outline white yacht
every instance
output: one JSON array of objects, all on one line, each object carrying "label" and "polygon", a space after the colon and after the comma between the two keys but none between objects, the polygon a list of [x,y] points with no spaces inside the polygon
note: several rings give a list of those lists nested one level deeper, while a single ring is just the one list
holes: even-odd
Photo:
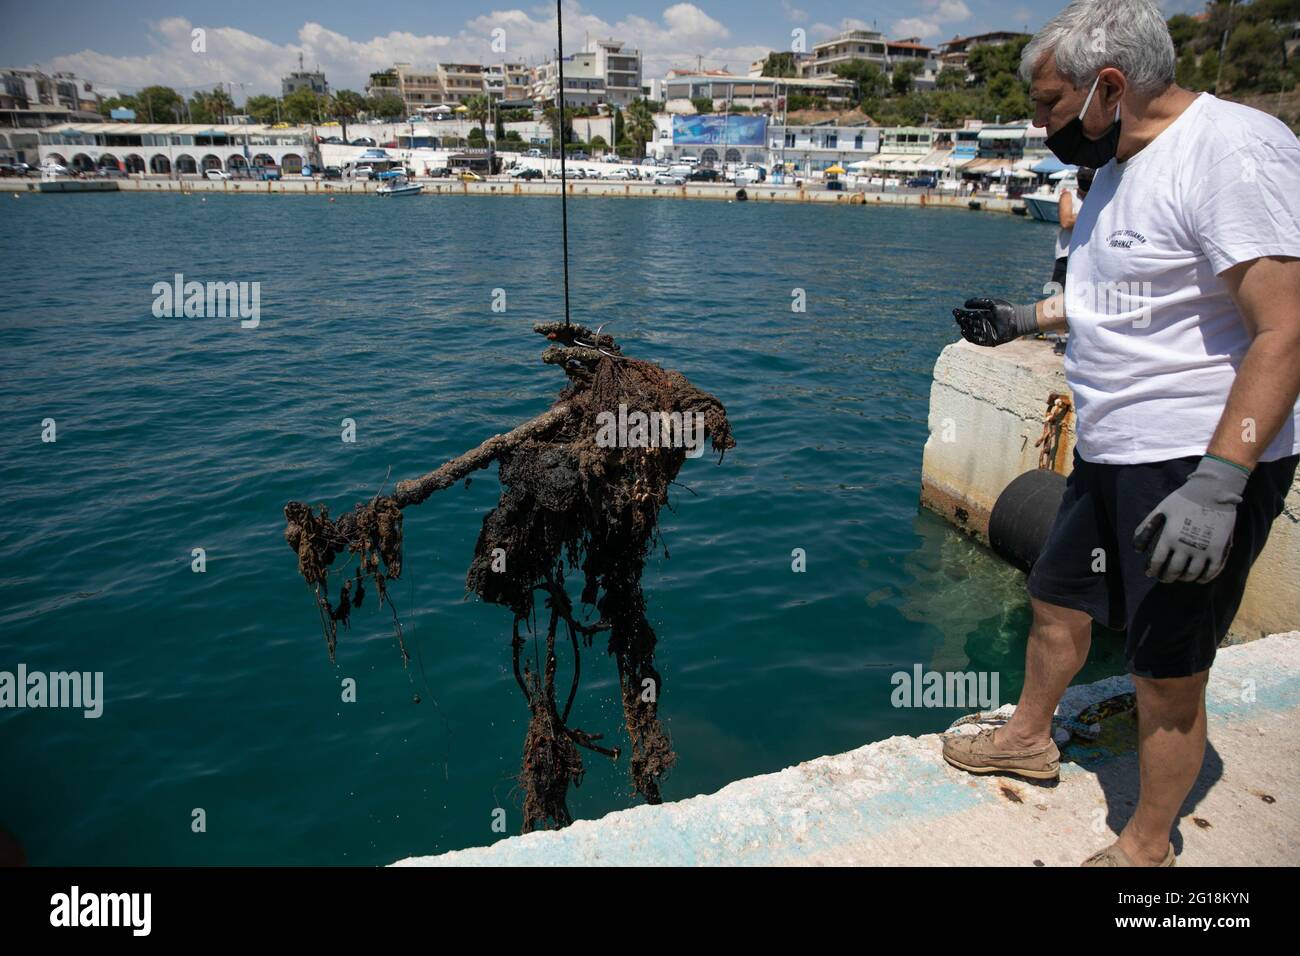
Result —
[{"label": "white yacht", "polygon": [[1059,223],[1059,214],[1058,205],[1062,192],[1072,191],[1077,188],[1077,181],[1073,170],[1061,172],[1060,178],[1055,180],[1051,187],[1042,187],[1033,193],[1025,194],[1020,197],[1024,202],[1029,215],[1036,220]]}]

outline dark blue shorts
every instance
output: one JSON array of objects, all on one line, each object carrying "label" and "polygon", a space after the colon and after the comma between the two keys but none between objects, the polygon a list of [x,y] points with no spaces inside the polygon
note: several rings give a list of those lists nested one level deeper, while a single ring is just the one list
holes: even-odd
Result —
[{"label": "dark blue shorts", "polygon": [[1221,573],[1208,584],[1178,582],[1166,584],[1145,575],[1146,555],[1131,544],[1136,528],[1165,497],[1183,484],[1201,460],[1196,456],[1146,464],[1124,465],[1095,464],[1081,459],[1076,450],[1065,493],[1046,545],[1029,575],[1028,590],[1035,599],[1088,613],[1098,624],[1127,632],[1125,655],[1129,674],[1150,678],[1186,677],[1209,669],[1240,603],[1251,567],[1264,547],[1273,521],[1282,511],[1300,455],[1258,464],[1249,479],[1238,512],[1227,563]]}]

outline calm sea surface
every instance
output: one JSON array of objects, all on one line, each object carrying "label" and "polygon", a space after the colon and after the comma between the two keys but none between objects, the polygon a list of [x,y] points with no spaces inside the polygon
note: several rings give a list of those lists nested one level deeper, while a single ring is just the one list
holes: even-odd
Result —
[{"label": "calm sea surface", "polygon": [[[521,824],[515,777],[528,713],[510,672],[508,611],[464,598],[464,576],[481,520],[499,493],[493,469],[406,514],[406,574],[394,589],[414,661],[402,669],[388,616],[366,602],[329,664],[312,599],[281,536],[287,499],[329,503],[334,514],[545,409],[564,381],[541,362],[532,323],[562,317],[557,199],[349,199],[88,195],[0,200],[0,669],[103,671],[105,704],[99,720],[60,710],[0,710],[0,819],[38,864],[374,864],[495,841],[494,810],[504,807],[510,834]],[[960,711],[892,708],[890,674],[913,667],[999,672],[1001,699],[1016,700],[1029,615],[1021,576],[917,507],[931,370],[941,347],[957,338],[949,309],[971,293],[1031,297],[1050,274],[1054,229],[1017,219],[962,211],[640,200],[574,200],[570,205],[573,319],[607,328],[631,354],[680,370],[726,403],[739,445],[719,467],[712,455],[688,462],[662,530],[672,558],[653,557],[645,579],[664,681],[660,710],[680,757],[663,790],[673,800],[893,735],[942,730]],[[260,282],[261,326],[242,330],[236,318],[155,319],[152,286],[180,272],[192,280]],[[585,655],[575,725],[621,740],[614,667],[598,646]],[[583,752],[589,773],[569,802],[577,817],[593,817],[633,804],[625,765]],[[1122,670],[1115,642],[1096,642],[1085,679]],[[207,572],[191,572],[191,549],[206,548]],[[792,549],[806,549],[807,573],[791,573]],[[340,441],[342,419],[356,420],[356,444]],[[356,679],[357,702],[341,702],[343,679]],[[57,442],[40,441],[45,418],[56,420]],[[507,312],[492,312],[493,289],[505,289]],[[206,833],[191,832],[194,809],[206,811]],[[806,293],[807,312],[790,312],[795,289]]]}]

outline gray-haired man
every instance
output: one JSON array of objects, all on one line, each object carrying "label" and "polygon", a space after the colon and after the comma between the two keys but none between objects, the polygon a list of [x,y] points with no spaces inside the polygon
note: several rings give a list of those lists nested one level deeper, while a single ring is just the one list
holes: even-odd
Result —
[{"label": "gray-haired man", "polygon": [[1136,687],[1139,719],[1140,800],[1117,842],[1087,858],[1085,866],[1173,865],[1170,831],[1205,759],[1205,687],[1210,667],[1297,469],[1300,437],[1300,142],[1281,122],[1261,112],[1174,84],[1174,50],[1164,19],[1150,0],[1075,0],[1025,46],[1021,67],[1050,147],[1063,162],[1098,168],[1073,232],[1064,294],[1021,307],[1002,300],[972,299],[954,313],[967,340],[992,347],[1032,331],[1069,328],[1065,369],[1078,412],[1075,463],[1053,531],[1028,580],[1034,618],[1028,646],[1025,685],[1014,716],[1001,729],[945,741],[944,759],[971,772],[1008,772],[1042,780],[1059,775],[1059,754],[1051,738],[1051,716],[1066,687],[1087,658],[1092,621],[1127,630],[1126,659]]}]

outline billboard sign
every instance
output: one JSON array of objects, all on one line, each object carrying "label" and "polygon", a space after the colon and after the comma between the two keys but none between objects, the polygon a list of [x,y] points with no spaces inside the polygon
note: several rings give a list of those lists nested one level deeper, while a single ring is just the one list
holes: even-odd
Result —
[{"label": "billboard sign", "polygon": [[674,115],[672,119],[673,145],[720,146],[765,146],[766,116],[705,114]]}]

